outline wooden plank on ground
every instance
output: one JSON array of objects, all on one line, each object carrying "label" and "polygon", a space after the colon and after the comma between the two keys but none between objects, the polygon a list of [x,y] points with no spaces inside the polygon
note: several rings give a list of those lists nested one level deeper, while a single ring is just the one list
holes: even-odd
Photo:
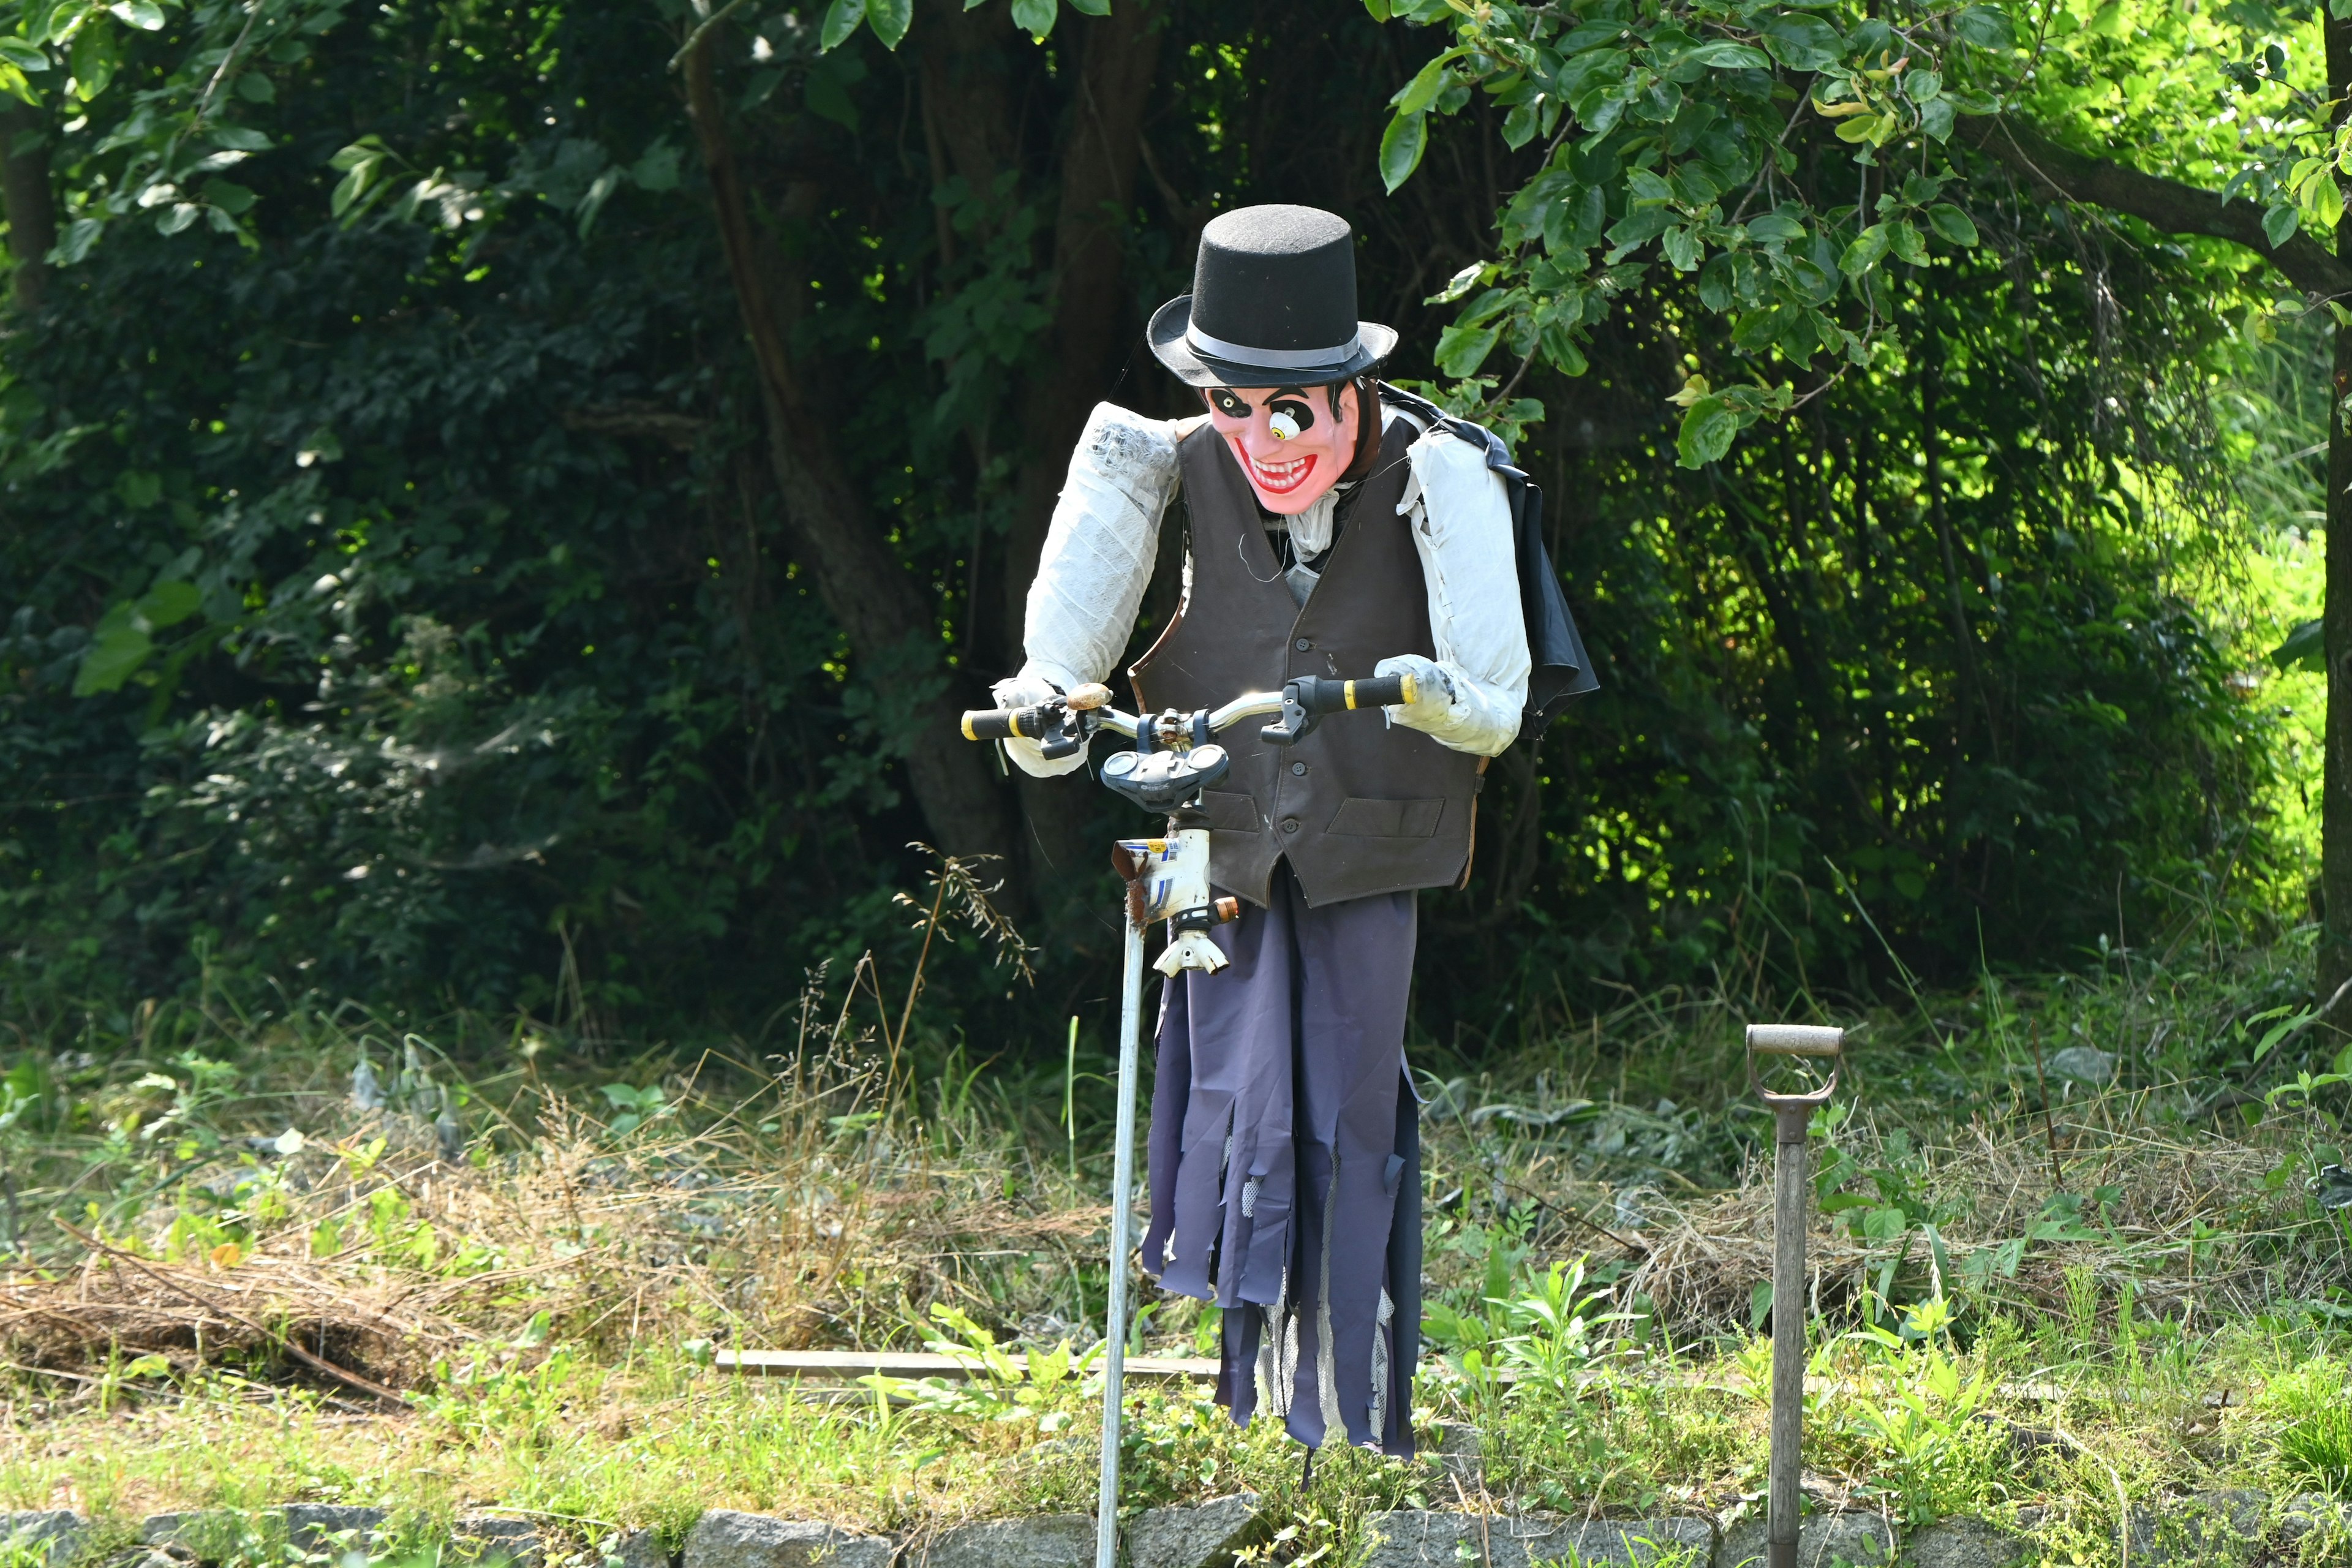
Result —
[{"label": "wooden plank on ground", "polygon": [[[900,1352],[720,1350],[714,1354],[717,1370],[746,1376],[816,1379],[840,1379],[876,1374],[904,1378],[940,1377],[955,1380],[971,1376],[972,1369],[967,1361],[941,1353]],[[1213,1382],[1218,1374],[1219,1362],[1205,1358],[1129,1357],[1124,1363],[1126,1375],[1131,1378]]]}]

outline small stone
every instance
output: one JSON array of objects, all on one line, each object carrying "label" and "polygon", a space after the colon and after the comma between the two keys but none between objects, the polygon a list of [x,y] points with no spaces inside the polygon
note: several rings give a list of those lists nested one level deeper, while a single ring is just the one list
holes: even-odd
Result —
[{"label": "small stone", "polygon": [[80,1553],[87,1521],[79,1514],[68,1510],[0,1512],[0,1543],[26,1547],[40,1545],[44,1561],[55,1563],[67,1563]]},{"label": "small stone", "polygon": [[997,1520],[950,1528],[933,1539],[925,1549],[909,1552],[909,1562],[917,1568],[1091,1568],[1095,1555],[1097,1531],[1093,1517],[1078,1513]]},{"label": "small stone", "polygon": [[142,1544],[170,1550],[202,1562],[219,1562],[234,1550],[246,1531],[244,1522],[236,1513],[226,1510],[195,1510],[149,1515],[142,1522],[140,1539]]},{"label": "small stone", "polygon": [[2133,1505],[2128,1513],[2129,1557],[2136,1568],[2166,1568],[2167,1564],[2200,1565],[2243,1563],[2252,1556],[2265,1531],[2268,1494],[2252,1490],[2230,1489],[2201,1492],[2158,1505]]},{"label": "small stone", "polygon": [[1375,1544],[1362,1568],[1457,1568],[1465,1561],[1482,1562],[1488,1568],[1533,1568],[1537,1564],[1572,1560],[1580,1563],[1634,1568],[1696,1552],[1703,1560],[1716,1542],[1713,1521],[1699,1517],[1631,1521],[1580,1521],[1422,1510],[1400,1510],[1372,1516],[1368,1528]]},{"label": "small stone", "polygon": [[2102,1086],[2112,1080],[2116,1075],[2117,1058],[2115,1055],[2086,1045],[2066,1047],[2052,1054],[2046,1061],[2049,1075],[2095,1087]]},{"label": "small stone", "polygon": [[513,1568],[541,1568],[545,1556],[536,1526],[530,1520],[494,1514],[462,1515],[453,1525],[451,1542],[457,1561],[486,1564],[505,1563]]},{"label": "small stone", "polygon": [[1902,1560],[1907,1568],[2013,1568],[2026,1554],[2029,1543],[1984,1520],[1966,1516],[1943,1519],[1919,1531],[1906,1545]]},{"label": "small stone", "polygon": [[686,1540],[682,1568],[892,1568],[897,1545],[888,1538],[852,1534],[826,1524],[789,1520],[734,1510],[709,1510],[701,1515]]},{"label": "small stone", "polygon": [[293,1504],[283,1510],[289,1544],[305,1552],[324,1551],[335,1543],[332,1538],[346,1531],[352,1531],[352,1542],[363,1549],[381,1530],[387,1517],[385,1510],[374,1508],[326,1504]]},{"label": "small stone", "polygon": [[670,1568],[671,1560],[655,1530],[641,1527],[608,1539],[601,1544],[605,1568]]},{"label": "small stone", "polygon": [[[1801,1568],[1828,1568],[1841,1561],[1856,1568],[1891,1563],[1894,1553],[1893,1534],[1885,1521],[1874,1513],[1808,1513],[1800,1523],[1797,1558]],[[1714,1568],[1761,1568],[1768,1559],[1769,1523],[1760,1512],[1742,1520],[1727,1531],[1714,1558]]]},{"label": "small stone", "polygon": [[2291,1544],[2326,1526],[2332,1526],[2340,1537],[2347,1521],[2344,1507],[2323,1493],[2305,1493],[2291,1498],[2283,1505],[2274,1531],[2284,1542]]},{"label": "small stone", "polygon": [[1128,1568],[1228,1568],[1257,1527],[1262,1502],[1255,1494],[1244,1494],[1186,1507],[1164,1507],[1147,1510],[1126,1526],[1125,1542]]}]

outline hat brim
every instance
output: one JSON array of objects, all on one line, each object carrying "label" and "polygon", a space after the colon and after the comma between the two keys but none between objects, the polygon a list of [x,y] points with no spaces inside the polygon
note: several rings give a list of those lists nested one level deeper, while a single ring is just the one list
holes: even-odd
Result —
[{"label": "hat brim", "polygon": [[1147,340],[1153,355],[1181,380],[1193,386],[1307,386],[1342,382],[1369,372],[1390,356],[1399,339],[1394,330],[1380,323],[1360,322],[1356,351],[1343,361],[1312,367],[1273,366],[1210,356],[1198,352],[1186,338],[1192,296],[1187,294],[1171,300],[1156,310],[1147,328]]}]

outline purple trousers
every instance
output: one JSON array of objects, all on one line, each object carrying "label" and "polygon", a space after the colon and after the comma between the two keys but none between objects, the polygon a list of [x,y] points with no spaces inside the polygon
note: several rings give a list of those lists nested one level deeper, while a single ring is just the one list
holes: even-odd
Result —
[{"label": "purple trousers", "polygon": [[1144,1265],[1165,1290],[1215,1301],[1222,1309],[1222,1365],[1216,1398],[1244,1425],[1263,1403],[1311,1448],[1339,1440],[1412,1457],[1411,1388],[1419,1346],[1421,1252],[1418,1107],[1404,1077],[1402,1041],[1416,933],[1415,896],[1391,893],[1310,909],[1287,868],[1277,868],[1267,909],[1252,906],[1213,935],[1232,964],[1213,975],[1188,970],[1163,990],[1149,1147],[1150,1226],[1141,1246]]}]

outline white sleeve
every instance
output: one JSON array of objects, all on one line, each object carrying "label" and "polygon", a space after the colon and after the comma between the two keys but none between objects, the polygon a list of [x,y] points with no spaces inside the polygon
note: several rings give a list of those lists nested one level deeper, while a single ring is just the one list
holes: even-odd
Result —
[{"label": "white sleeve", "polygon": [[1487,468],[1485,452],[1438,427],[1423,435],[1407,452],[1411,471],[1398,511],[1411,518],[1412,537],[1423,571],[1436,663],[1450,679],[1455,694],[1452,704],[1423,703],[1391,710],[1400,721],[1429,734],[1450,748],[1481,756],[1499,755],[1518,735],[1531,668],[1517,574],[1516,544],[1505,480]]},{"label": "white sleeve", "polygon": [[[1026,660],[1017,677],[999,684],[998,701],[1008,706],[1041,699],[1036,682],[1048,682],[1063,690],[1106,679],[1128,641],[1156,558],[1160,521],[1177,484],[1176,426],[1103,402],[1095,407],[1074,451],[1026,603],[1024,641]],[[1007,755],[1024,771],[1043,777],[1067,772],[1084,764],[1083,754],[1048,763],[1035,741],[1003,742]]]},{"label": "white sleeve", "polygon": [[1024,669],[1066,685],[1104,680],[1126,646],[1156,558],[1160,521],[1177,482],[1176,426],[1106,403],[1096,405],[1074,453],[1027,599],[1024,643],[1028,661]]}]

